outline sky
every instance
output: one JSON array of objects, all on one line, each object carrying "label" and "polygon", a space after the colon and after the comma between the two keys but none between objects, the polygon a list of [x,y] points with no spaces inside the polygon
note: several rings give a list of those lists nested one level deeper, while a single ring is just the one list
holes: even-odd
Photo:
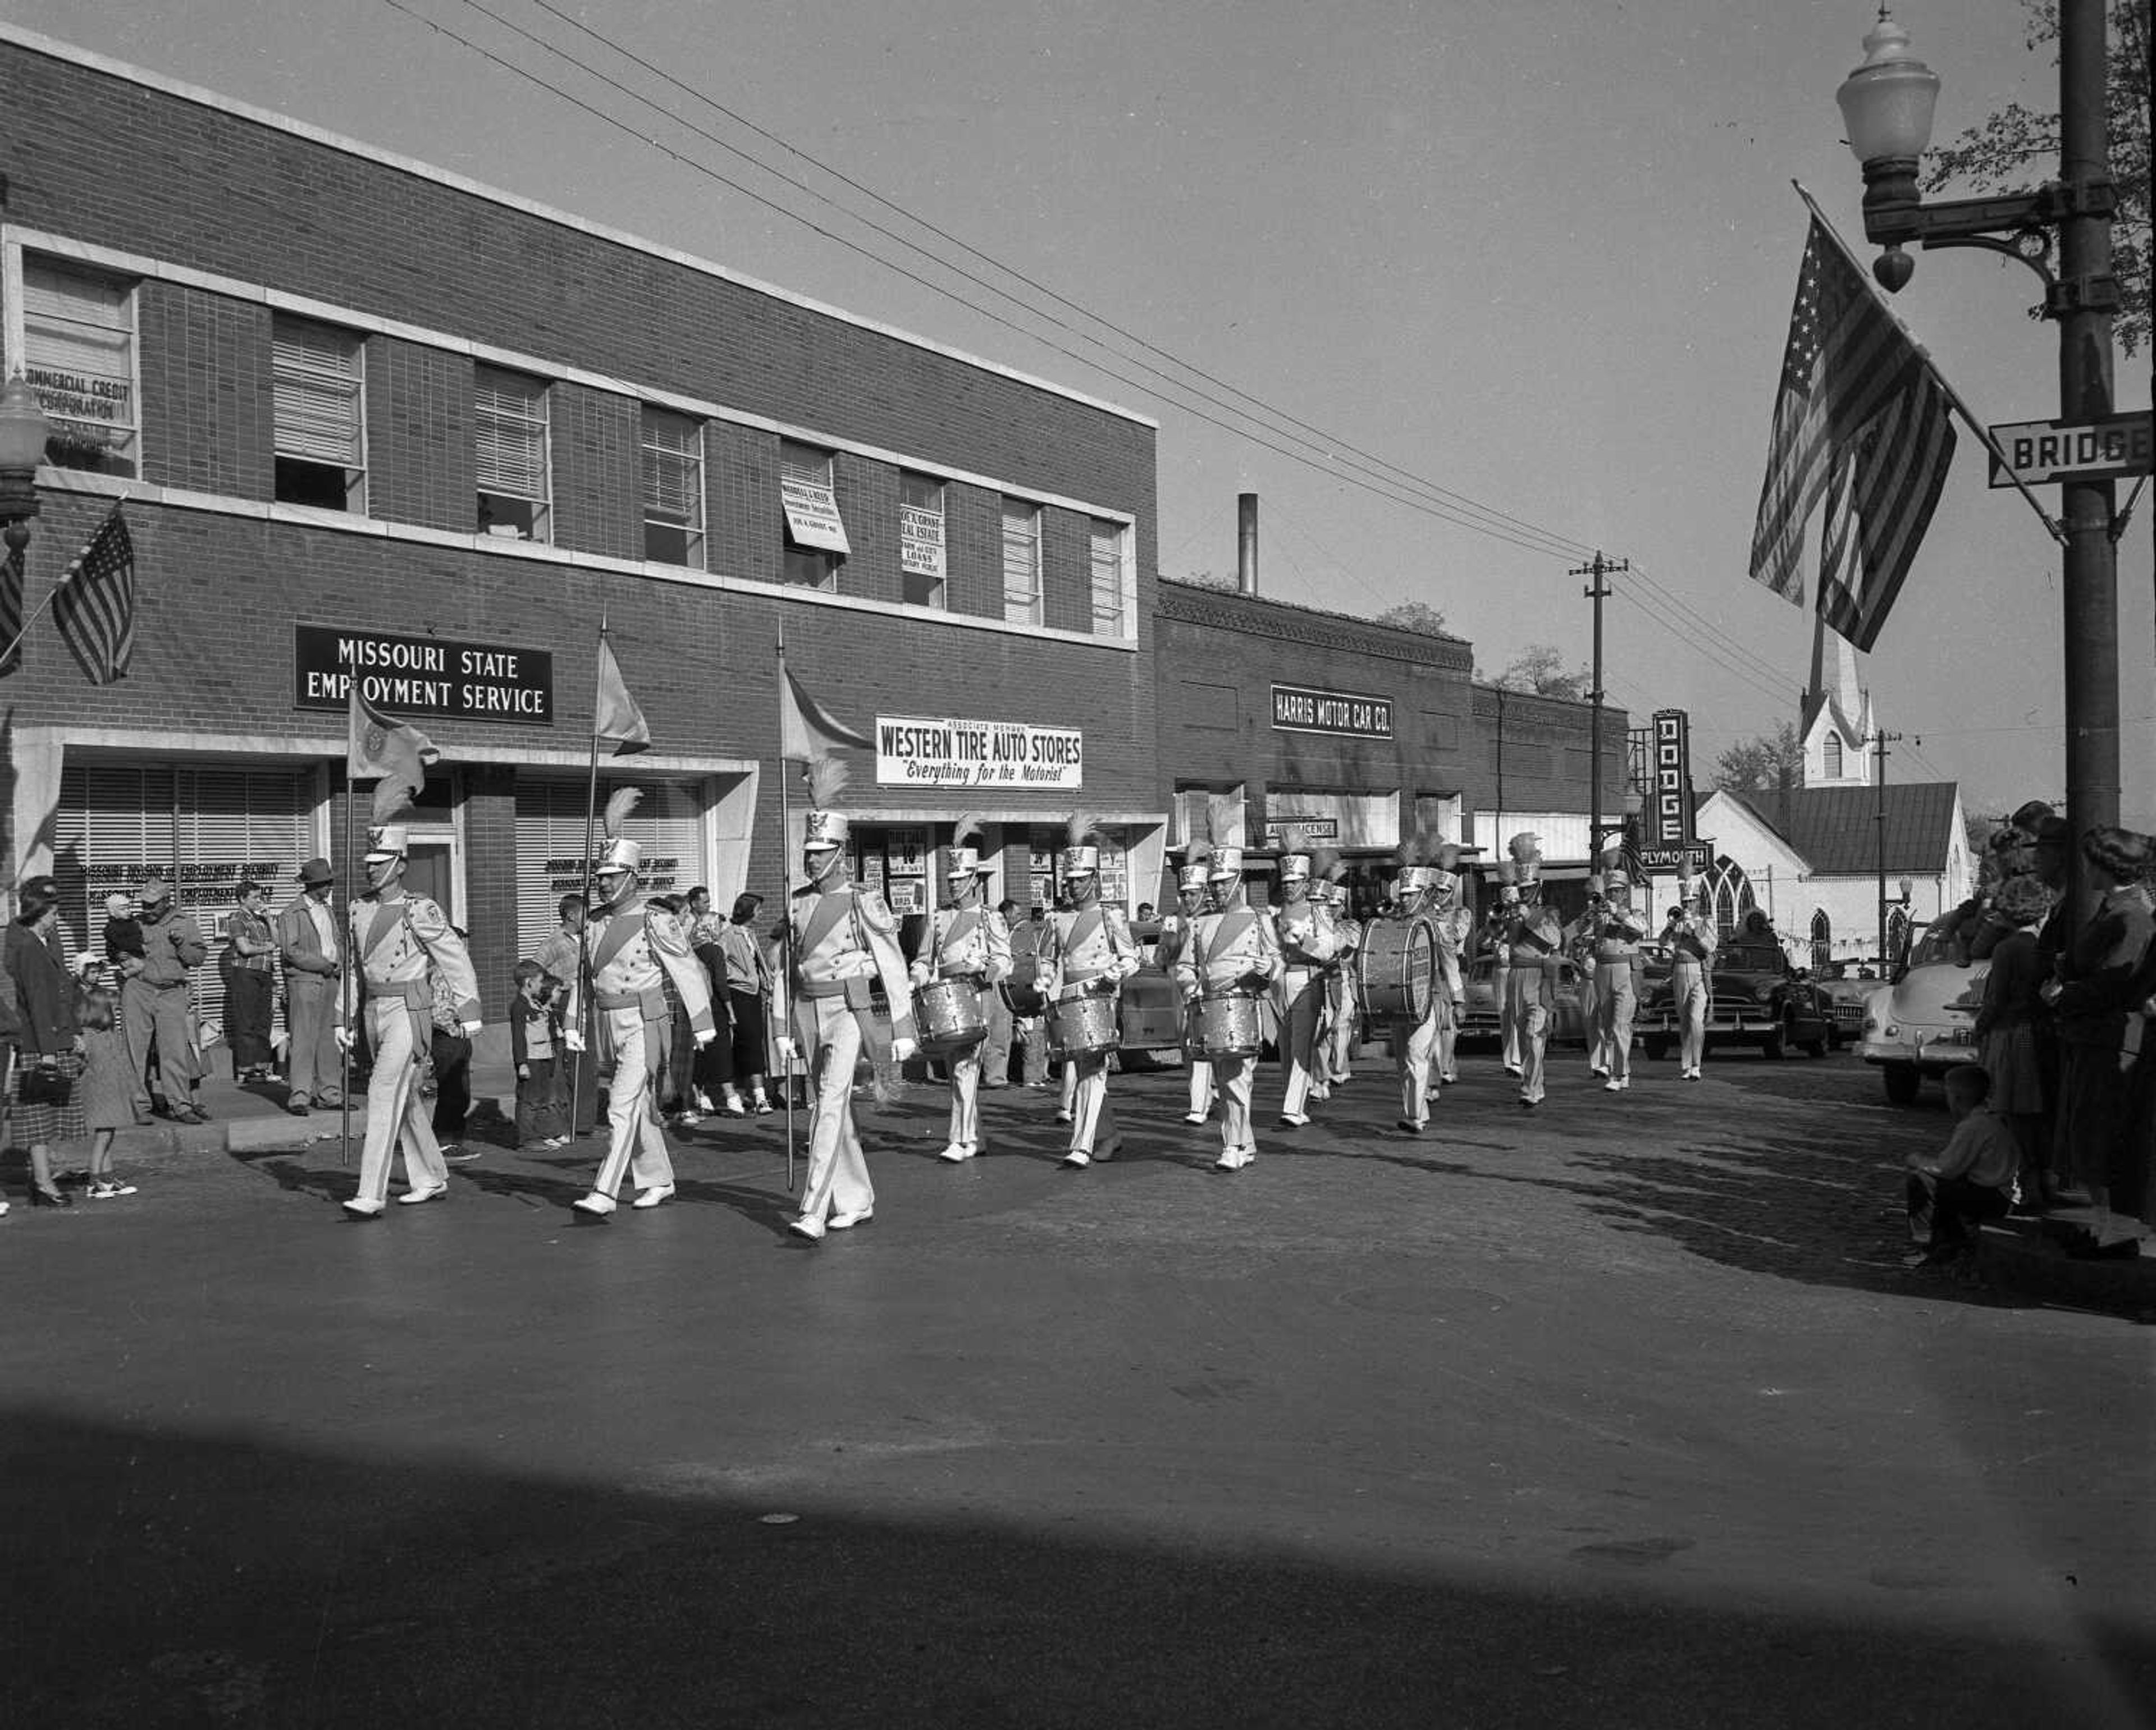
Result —
[{"label": "sky", "polygon": [[[1233,576],[1237,494],[1260,494],[1261,589],[1286,600],[1364,615],[1410,600],[1435,607],[1493,673],[1534,642],[1587,660],[1593,612],[1571,568],[1596,550],[1630,562],[1605,611],[1606,690],[1639,718],[1665,706],[1691,711],[1699,779],[1720,749],[1794,718],[1811,654],[1810,618],[1748,579],[1748,552],[1806,217],[1794,179],[1861,248],[1861,179],[1833,100],[1876,12],[1871,0],[1339,0],[1322,8],[1272,0],[844,0],[725,8],[677,0],[7,0],[18,24],[615,227],[1158,418],[1159,567],[1168,576]],[[2063,793],[2060,556],[2025,500],[1987,487],[1984,454],[1966,434],[1928,539],[1862,676],[1895,745],[1891,779],[1958,779],[1974,811]],[[2020,266],[1984,253],[1923,253],[1897,310],[1982,420],[2034,422],[2057,414],[2056,332],[2025,315],[2040,286]],[[2009,100],[2055,105],[2056,69],[2025,44],[2019,0],[1907,0],[1895,13],[1944,84],[1934,137],[1943,143]],[[2156,825],[2156,598],[2148,493],[2119,550],[2122,746],[2128,819]],[[2118,364],[2118,406],[2149,405],[2147,354]]]}]

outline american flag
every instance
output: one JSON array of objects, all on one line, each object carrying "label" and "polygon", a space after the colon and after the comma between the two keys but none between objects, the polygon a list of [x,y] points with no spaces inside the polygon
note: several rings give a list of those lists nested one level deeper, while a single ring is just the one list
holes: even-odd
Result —
[{"label": "american flag", "polygon": [[134,643],[134,558],[131,540],[121,508],[117,504],[61,579],[53,606],[54,617],[64,642],[92,683],[104,686],[118,681],[128,672]]},{"label": "american flag", "polygon": [[23,550],[10,548],[0,566],[0,677],[19,670],[23,663],[21,645],[24,632],[23,598],[25,578]]},{"label": "american flag", "polygon": [[1938,501],[1956,446],[1946,397],[1922,356],[1863,279],[1849,255],[1815,217],[1808,236],[1788,338],[1751,557],[1751,576],[1801,607],[1806,600],[1801,565],[1807,525],[1823,497],[1827,500],[1818,607],[1832,627],[1861,649],[1871,648],[1912,561]]}]

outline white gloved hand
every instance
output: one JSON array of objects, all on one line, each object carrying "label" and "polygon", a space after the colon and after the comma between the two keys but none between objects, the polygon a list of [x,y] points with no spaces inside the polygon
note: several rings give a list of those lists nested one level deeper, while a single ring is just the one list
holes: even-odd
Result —
[{"label": "white gloved hand", "polygon": [[334,1030],[334,1036],[341,1050],[348,1053],[353,1049],[356,1042],[356,1036],[352,1028],[341,1026]]},{"label": "white gloved hand", "polygon": [[563,1031],[563,1042],[566,1048],[571,1052],[582,1052],[586,1049],[586,1039],[582,1032],[572,1028]]},{"label": "white gloved hand", "polygon": [[917,1048],[916,1041],[911,1037],[895,1036],[892,1044],[892,1052],[894,1062],[902,1063],[915,1055]]},{"label": "white gloved hand", "polygon": [[713,1032],[698,1031],[694,1037],[694,1042],[696,1048],[701,1050],[712,1044],[716,1036]]},{"label": "white gloved hand", "polygon": [[773,1052],[782,1067],[789,1066],[796,1061],[798,1055],[796,1043],[792,1036],[782,1034],[776,1036],[772,1042]]}]

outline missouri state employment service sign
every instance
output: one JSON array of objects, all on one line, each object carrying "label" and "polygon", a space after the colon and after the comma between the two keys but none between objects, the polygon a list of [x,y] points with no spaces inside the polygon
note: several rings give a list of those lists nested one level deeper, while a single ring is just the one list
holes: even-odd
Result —
[{"label": "missouri state employment service sign", "polygon": [[876,779],[879,785],[1075,790],[1081,787],[1084,755],[1082,730],[1001,721],[941,718],[880,717],[875,724]]},{"label": "missouri state employment service sign", "polygon": [[504,644],[300,625],[295,627],[295,704],[300,709],[341,709],[347,707],[349,684],[356,678],[367,701],[400,719],[429,717],[552,725],[554,719],[552,653]]}]

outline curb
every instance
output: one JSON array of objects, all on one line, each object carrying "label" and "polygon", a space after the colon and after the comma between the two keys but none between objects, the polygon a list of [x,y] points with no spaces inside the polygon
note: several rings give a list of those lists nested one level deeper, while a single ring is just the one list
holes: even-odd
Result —
[{"label": "curb", "polygon": [[[341,1113],[326,1110],[304,1120],[288,1115],[254,1115],[182,1126],[160,1122],[122,1130],[116,1134],[113,1150],[116,1159],[141,1163],[185,1158],[190,1156],[252,1153],[279,1149],[295,1149],[340,1138]],[[355,1142],[363,1139],[367,1116],[363,1108],[355,1108],[350,1115],[351,1133]]]},{"label": "curb", "polygon": [[1985,1225],[1978,1240],[1977,1261],[1979,1272],[2004,1289],[2085,1308],[2127,1314],[2138,1319],[2156,1322],[2156,1258],[2145,1253],[2131,1259],[2109,1261],[2070,1256],[2055,1234],[2044,1229],[2042,1221],[2031,1221],[2025,1229],[2017,1223]]}]

